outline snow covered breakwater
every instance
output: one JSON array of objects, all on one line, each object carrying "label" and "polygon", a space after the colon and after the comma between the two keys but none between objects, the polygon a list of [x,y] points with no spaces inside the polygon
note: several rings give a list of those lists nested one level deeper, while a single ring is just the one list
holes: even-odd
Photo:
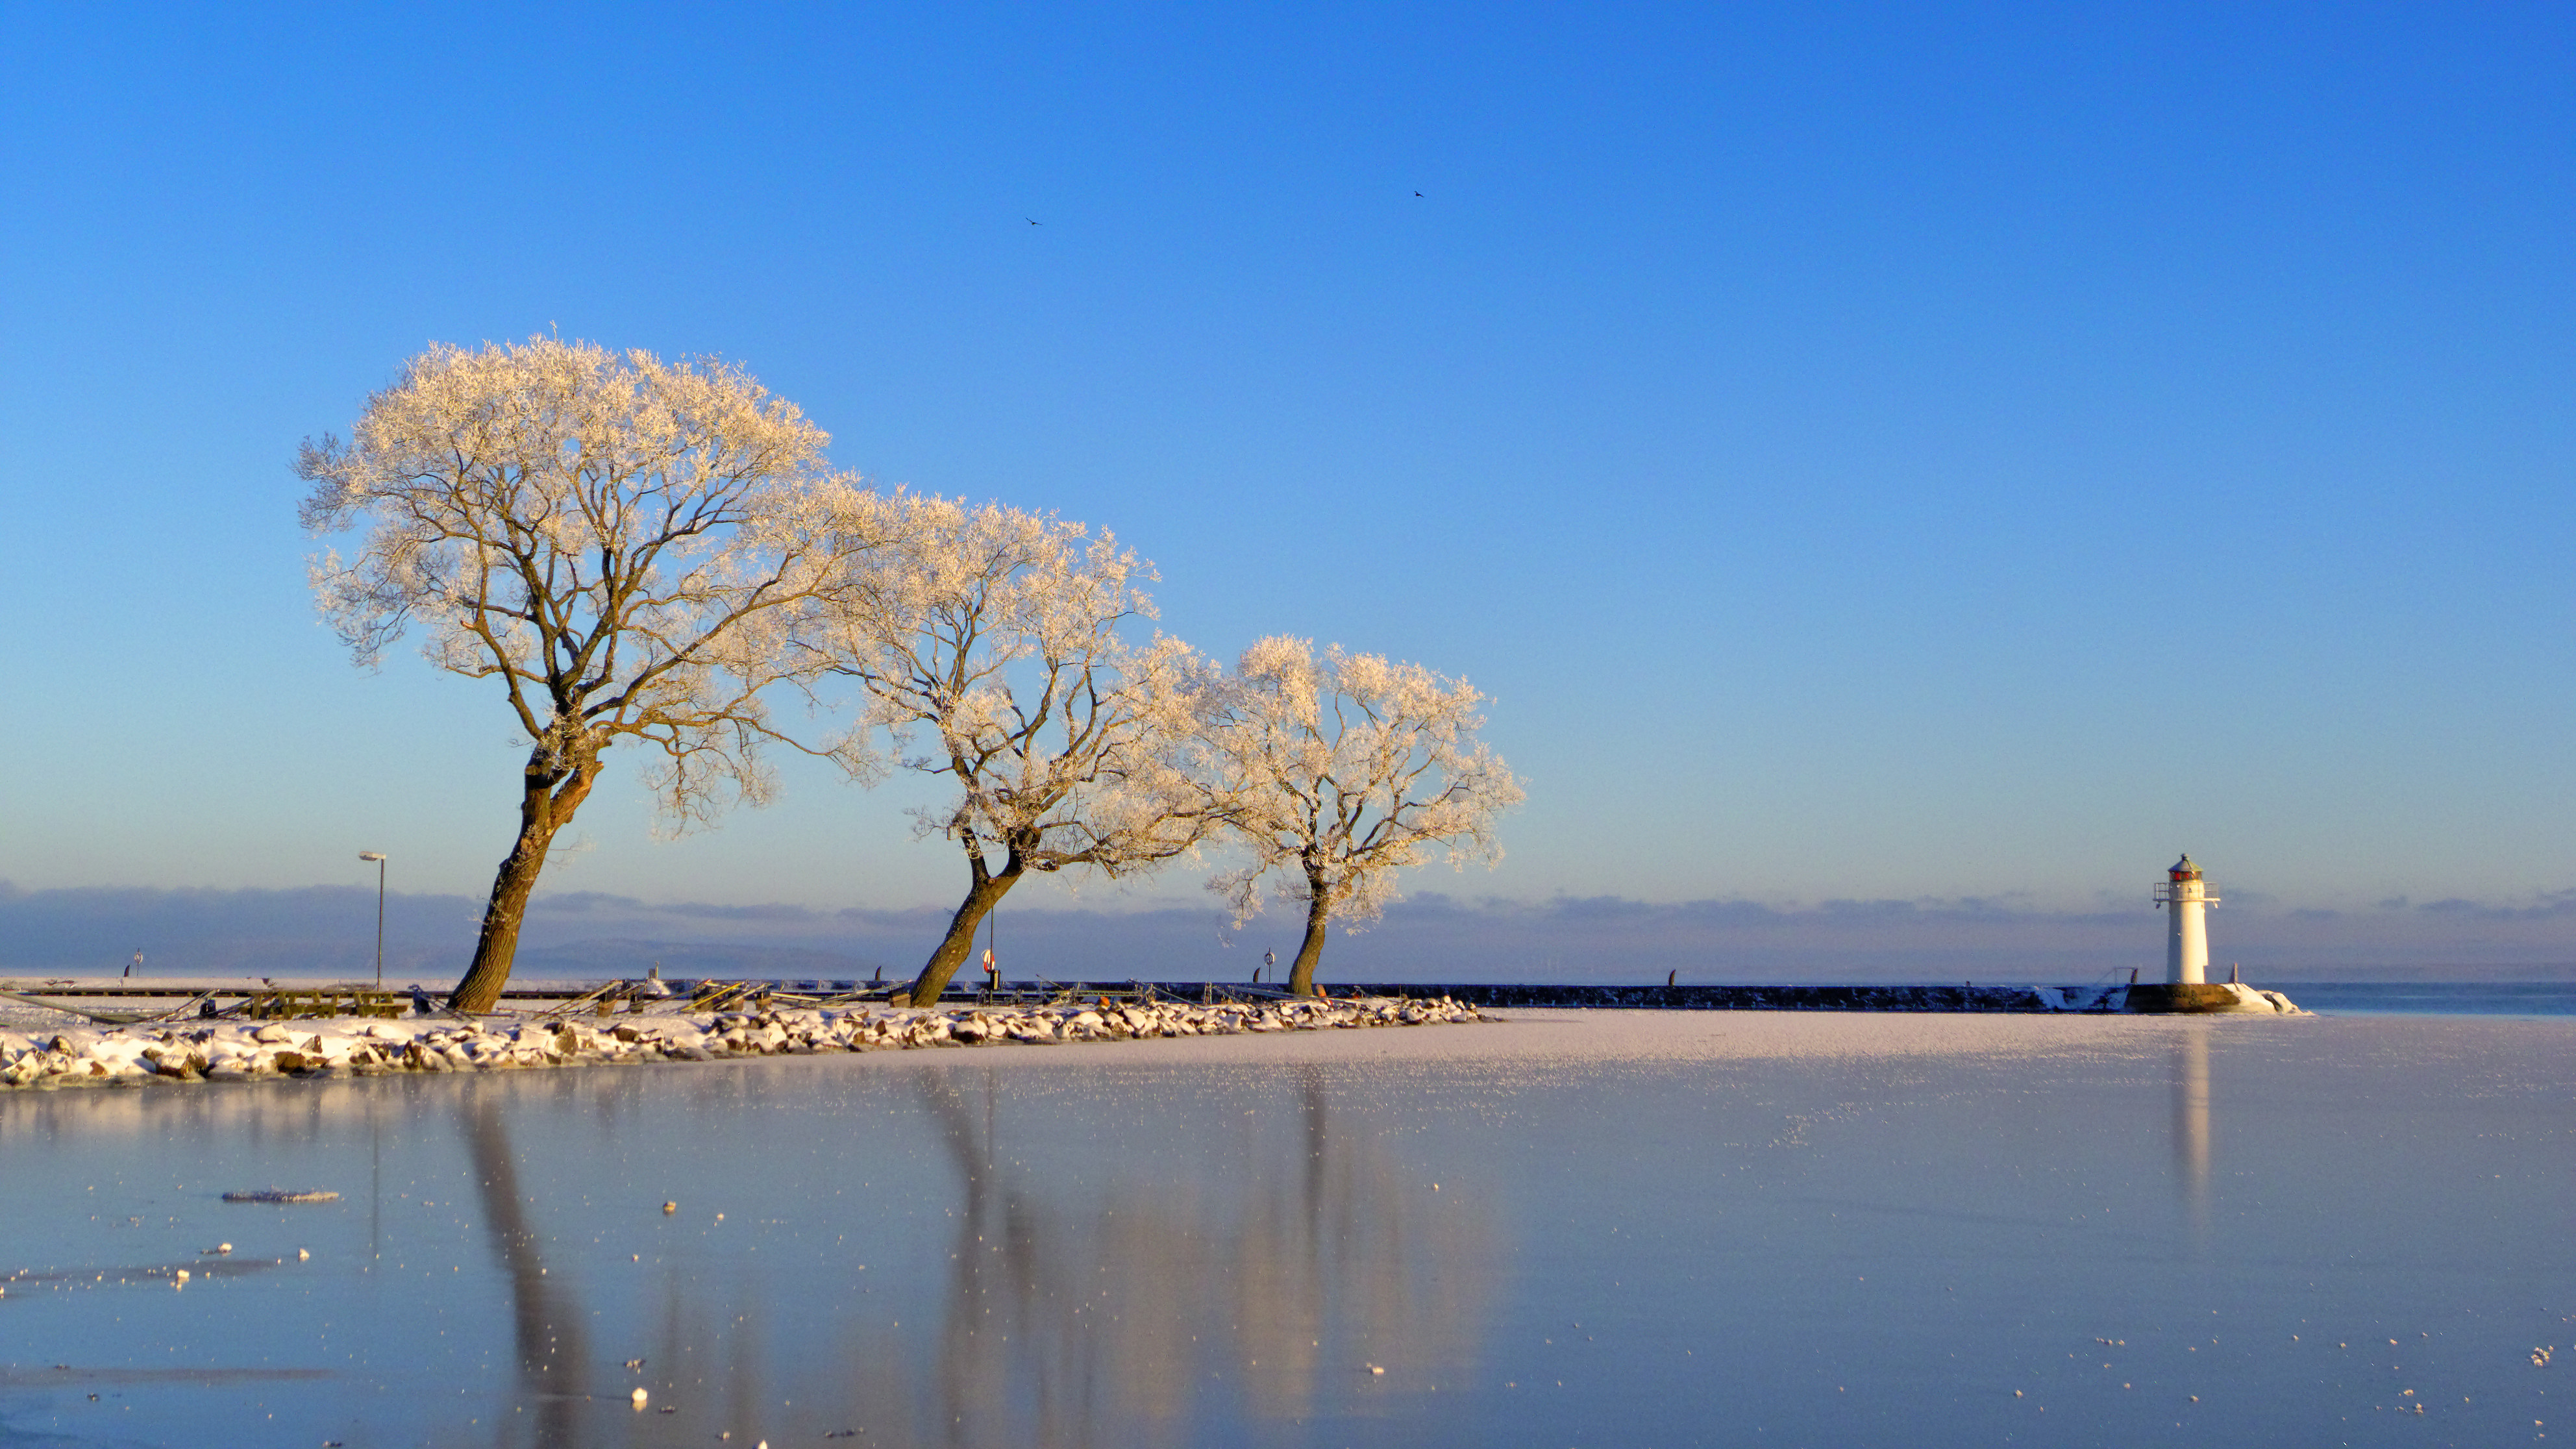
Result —
[{"label": "snow covered breakwater", "polygon": [[1366,998],[1193,1004],[1173,1002],[934,1009],[776,1009],[704,1014],[648,1014],[481,1023],[449,1017],[159,1023],[29,1034],[0,1030],[0,1087],[135,1085],[158,1080],[240,1081],[287,1076],[463,1071],[1016,1043],[1042,1044],[1478,1021],[1477,1009],[1448,999]]}]

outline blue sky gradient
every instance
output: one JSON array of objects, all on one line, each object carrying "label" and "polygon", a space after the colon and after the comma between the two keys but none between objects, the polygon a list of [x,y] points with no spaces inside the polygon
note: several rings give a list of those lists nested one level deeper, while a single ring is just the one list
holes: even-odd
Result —
[{"label": "blue sky gradient", "polygon": [[[834,460],[886,482],[1049,509],[1111,528],[1161,565],[1164,626],[1219,655],[1276,631],[1419,659],[1494,695],[1490,737],[1530,784],[1500,872],[1421,885],[1501,902],[1994,902],[2038,920],[2129,909],[2184,847],[2248,910],[2369,920],[2395,897],[2542,914],[2575,882],[2567,568],[2576,358],[2576,13],[2549,6],[1447,7],[354,9],[286,6],[0,10],[0,665],[10,683],[0,876],[18,889],[298,889],[355,883],[359,848],[390,850],[398,888],[476,898],[507,843],[517,756],[498,700],[405,654],[360,674],[311,615],[288,462],[301,436],[339,428],[423,344],[563,335],[740,360],[834,434]],[[637,900],[900,912],[953,904],[964,874],[947,848],[910,839],[911,784],[862,793],[792,761],[782,803],[664,843],[630,765],[595,796],[549,886]],[[1213,909],[1183,872],[1124,895],[1029,888],[1033,907]]]}]

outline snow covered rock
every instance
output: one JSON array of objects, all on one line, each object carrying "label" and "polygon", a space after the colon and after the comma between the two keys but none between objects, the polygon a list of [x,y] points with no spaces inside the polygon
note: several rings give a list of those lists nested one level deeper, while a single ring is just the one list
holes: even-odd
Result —
[{"label": "snow covered rock", "polygon": [[1475,1009],[1443,1000],[1293,1000],[1194,1004],[1178,1001],[920,1009],[875,1006],[843,1010],[766,1008],[701,1016],[640,1014],[605,1023],[582,1020],[485,1021],[344,1019],[289,1023],[220,1021],[187,1028],[161,1022],[104,1030],[69,1030],[42,1037],[0,1032],[0,1087],[99,1085],[372,1075],[395,1071],[446,1072],[893,1049],[1077,1042],[1476,1021]]}]

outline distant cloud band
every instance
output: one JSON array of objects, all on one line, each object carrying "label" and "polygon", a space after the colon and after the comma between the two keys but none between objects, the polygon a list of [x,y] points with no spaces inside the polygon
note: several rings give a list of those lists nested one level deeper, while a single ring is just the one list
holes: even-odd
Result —
[{"label": "distant cloud band", "polygon": [[[1331,979],[1609,982],[1658,980],[1675,971],[1686,981],[2088,980],[2161,965],[2162,923],[2151,909],[2041,912],[1985,900],[1841,900],[1794,908],[1733,899],[1654,904],[1612,897],[1565,897],[1539,902],[1471,901],[1424,892],[1396,905],[1376,928],[1335,940]],[[351,886],[291,890],[19,889],[0,881],[0,975],[115,974],[142,948],[146,974],[355,975],[372,972],[375,891]],[[908,976],[945,926],[944,907],[893,911],[645,902],[594,891],[538,896],[526,924],[523,975],[639,974],[657,962],[667,975]],[[2386,902],[2361,910],[2230,908],[2212,921],[2213,957],[2269,979],[2364,979],[2375,976],[2576,977],[2576,891],[2521,905]],[[1169,905],[1132,910],[1005,909],[998,928],[1006,974],[1071,979],[1246,979],[1264,949],[1292,950],[1298,923],[1264,918],[1233,934],[1214,907]],[[468,957],[482,902],[456,895],[392,895],[387,906],[388,977],[444,984]]]}]

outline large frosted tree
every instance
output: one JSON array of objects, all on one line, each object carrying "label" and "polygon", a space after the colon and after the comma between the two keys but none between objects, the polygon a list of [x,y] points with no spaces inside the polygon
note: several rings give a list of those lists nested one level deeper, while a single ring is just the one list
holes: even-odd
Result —
[{"label": "large frosted tree", "polygon": [[920,815],[920,834],[948,839],[963,853],[969,886],[947,930],[910,988],[913,1005],[930,1006],[967,959],[979,922],[1027,874],[1073,871],[1115,879],[1147,872],[1196,848],[1212,826],[1210,802],[1179,770],[1205,696],[1208,670],[1196,654],[1174,638],[1128,638],[1153,613],[1139,585],[1152,571],[1105,533],[1093,539],[1082,525],[999,505],[974,506],[935,497],[863,495],[849,499],[845,532],[896,541],[853,562],[854,587],[821,603],[812,636],[829,669],[857,683],[863,703],[845,758],[861,774],[869,758],[857,743],[884,730],[905,744],[905,767],[949,779],[955,795]]},{"label": "large frosted tree", "polygon": [[1306,905],[1306,931],[1288,982],[1293,993],[1308,996],[1330,923],[1373,921],[1393,897],[1395,872],[1433,859],[1499,861],[1494,819],[1523,798],[1523,789],[1498,756],[1474,738],[1485,697],[1464,681],[1444,678],[1422,667],[1332,648],[1319,656],[1307,640],[1272,636],[1244,651],[1201,738],[1205,778],[1248,862],[1209,883],[1232,900],[1238,924],[1261,911],[1270,883]]},{"label": "large frosted tree", "polygon": [[819,521],[859,490],[823,470],[826,434],[736,366],[543,338],[473,350],[435,345],[368,401],[348,440],[307,440],[296,469],[311,486],[301,519],[317,535],[363,529],[354,558],[327,551],[310,568],[322,614],[366,668],[416,622],[430,662],[457,675],[495,681],[528,748],[519,790],[519,825],[497,873],[471,963],[450,999],[458,1011],[490,1011],[508,979],[527,902],[553,843],[597,785],[605,751],[625,741],[654,752],[653,788],[675,829],[703,823],[726,804],[768,796],[759,748],[772,734],[760,693],[805,662],[785,637],[793,614],[847,577],[843,556],[872,542]]}]

